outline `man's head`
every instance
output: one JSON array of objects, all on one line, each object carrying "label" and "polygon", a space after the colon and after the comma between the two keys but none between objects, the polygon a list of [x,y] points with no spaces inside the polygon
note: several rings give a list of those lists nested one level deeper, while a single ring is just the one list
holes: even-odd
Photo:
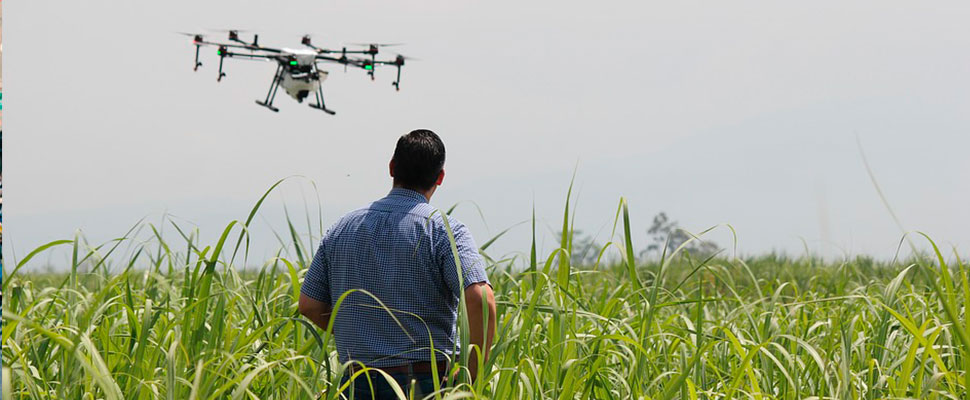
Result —
[{"label": "man's head", "polygon": [[444,176],[445,148],[440,138],[432,130],[418,129],[399,137],[390,165],[390,174],[394,180],[394,186],[407,188],[421,192],[433,191],[436,186],[441,184]]}]

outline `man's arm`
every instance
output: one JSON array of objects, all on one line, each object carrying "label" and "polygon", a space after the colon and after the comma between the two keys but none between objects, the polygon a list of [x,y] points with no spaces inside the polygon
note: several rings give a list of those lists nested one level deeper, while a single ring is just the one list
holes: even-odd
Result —
[{"label": "man's arm", "polygon": [[314,299],[306,295],[301,293],[299,300],[298,307],[299,312],[325,331],[327,332],[332,310],[331,305]]},{"label": "man's arm", "polygon": [[298,311],[309,319],[323,330],[328,330],[329,321],[332,309],[330,299],[329,264],[326,253],[326,237],[321,242],[304,278],[298,303]]},{"label": "man's arm", "polygon": [[[496,327],[496,308],[493,291],[490,285],[484,282],[480,282],[468,286],[464,291],[470,332],[470,344],[475,345],[479,348],[483,356],[483,364],[489,359],[489,355],[492,345]],[[477,378],[478,366],[478,352],[472,351],[470,355],[468,368],[473,381]],[[487,322],[483,310],[483,304],[487,309]],[[487,323],[487,333],[484,327]]]},{"label": "man's arm", "polygon": [[[469,345],[475,345],[483,355],[483,363],[489,358],[497,320],[494,294],[485,270],[485,262],[467,227],[456,220],[449,218],[453,231],[453,235],[457,254],[454,253],[450,241],[443,230],[438,236],[437,253],[442,270],[442,276],[450,291],[457,297],[464,293],[465,303],[469,325]],[[478,352],[472,350],[467,367],[473,380],[477,378],[479,360]],[[461,264],[455,262],[456,254]],[[483,311],[488,311],[487,320]]]}]

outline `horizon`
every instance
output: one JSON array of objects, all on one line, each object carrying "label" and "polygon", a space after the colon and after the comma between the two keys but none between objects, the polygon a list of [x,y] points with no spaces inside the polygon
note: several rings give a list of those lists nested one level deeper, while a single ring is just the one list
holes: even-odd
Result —
[{"label": "horizon", "polygon": [[[166,211],[199,224],[205,235],[216,235],[230,219],[242,218],[266,188],[283,176],[304,175],[318,184],[326,227],[342,214],[383,196],[391,185],[385,168],[397,136],[415,128],[429,128],[441,135],[448,149],[447,178],[432,203],[443,208],[462,202],[456,213],[481,243],[507,227],[529,219],[535,206],[542,248],[551,248],[572,172],[576,175],[576,228],[588,233],[608,232],[621,196],[630,201],[635,243],[647,244],[646,231],[656,213],[665,212],[692,233],[726,222],[737,229],[741,253],[808,252],[825,257],[860,254],[891,258],[903,234],[883,205],[861,160],[859,140],[879,185],[907,231],[924,231],[947,247],[970,251],[970,238],[963,230],[970,213],[962,200],[970,196],[970,112],[970,27],[970,6],[953,0],[930,9],[898,0],[877,8],[860,1],[785,5],[756,2],[726,5],[601,3],[594,8],[579,2],[464,4],[336,3],[234,6],[229,3],[132,5],[100,1],[51,7],[29,2],[6,3],[5,10],[24,17],[6,20],[4,74],[22,78],[4,81],[8,152],[4,256],[21,255],[42,244],[83,230],[94,243],[110,239],[144,216],[156,219]],[[325,45],[356,41],[407,42],[395,50],[421,59],[404,66],[400,93],[391,88],[391,69],[378,70],[375,83],[361,73],[334,68],[324,87],[333,118],[280,95],[276,114],[252,104],[264,95],[273,71],[265,63],[226,62],[227,78],[216,84],[216,57],[203,49],[203,68],[193,73],[191,41],[172,32],[231,26],[256,29],[265,45],[297,46],[300,33],[315,33],[314,42]],[[309,184],[289,184],[270,200],[255,254],[271,254],[284,202],[291,211],[301,209]],[[522,250],[531,236],[521,225],[494,244],[496,253]],[[711,236],[722,248],[731,246],[731,234]],[[51,48],[67,63],[49,61]],[[66,39],[95,46],[63,46]]]}]

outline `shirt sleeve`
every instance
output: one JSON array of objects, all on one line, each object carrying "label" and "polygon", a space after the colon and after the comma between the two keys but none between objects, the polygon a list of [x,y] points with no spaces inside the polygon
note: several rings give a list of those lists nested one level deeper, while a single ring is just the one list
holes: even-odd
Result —
[{"label": "shirt sleeve", "polygon": [[436,244],[436,253],[445,283],[449,289],[456,297],[460,297],[460,292],[472,284],[484,282],[490,284],[485,269],[485,263],[471,234],[465,226],[453,218],[449,218],[452,227],[461,267],[461,275],[460,279],[453,251],[444,226],[441,227],[439,238]]},{"label": "shirt sleeve", "polygon": [[301,289],[302,294],[327,304],[331,304],[330,289],[330,267],[326,252],[326,236],[321,242],[306,274]]}]

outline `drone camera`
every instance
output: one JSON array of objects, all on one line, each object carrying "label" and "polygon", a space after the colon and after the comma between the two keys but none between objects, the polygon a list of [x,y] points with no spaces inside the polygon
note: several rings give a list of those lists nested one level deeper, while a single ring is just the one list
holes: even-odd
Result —
[{"label": "drone camera", "polygon": [[300,90],[297,94],[296,98],[299,103],[302,103],[305,98],[309,95],[309,91],[307,90]]}]

